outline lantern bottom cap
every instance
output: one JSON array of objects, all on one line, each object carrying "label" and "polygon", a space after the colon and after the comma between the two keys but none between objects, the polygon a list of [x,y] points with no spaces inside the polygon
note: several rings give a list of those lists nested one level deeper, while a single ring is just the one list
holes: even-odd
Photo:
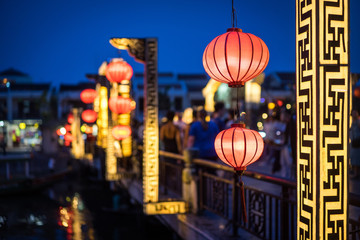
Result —
[{"label": "lantern bottom cap", "polygon": [[246,166],[244,167],[238,167],[234,168],[236,172],[237,170],[237,172],[240,171],[245,171],[246,170]]},{"label": "lantern bottom cap", "polygon": [[239,88],[244,86],[244,82],[231,82],[227,84],[229,85],[228,86],[231,88]]}]

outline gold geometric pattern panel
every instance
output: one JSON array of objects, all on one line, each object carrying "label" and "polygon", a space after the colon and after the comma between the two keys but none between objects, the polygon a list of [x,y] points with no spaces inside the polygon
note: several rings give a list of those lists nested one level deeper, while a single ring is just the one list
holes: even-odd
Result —
[{"label": "gold geometric pattern panel", "polygon": [[297,154],[298,216],[298,239],[347,239],[347,181],[349,105],[349,59],[348,0],[297,0],[296,11],[297,96],[298,150]]}]

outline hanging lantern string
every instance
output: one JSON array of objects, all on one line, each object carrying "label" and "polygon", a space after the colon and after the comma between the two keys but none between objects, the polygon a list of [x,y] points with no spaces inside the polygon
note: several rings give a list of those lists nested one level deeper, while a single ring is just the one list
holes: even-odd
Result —
[{"label": "hanging lantern string", "polygon": [[237,27],[237,18],[236,9],[234,7],[234,0],[232,0],[232,28]]},{"label": "hanging lantern string", "polygon": [[237,175],[239,176],[239,180],[241,196],[241,202],[242,214],[242,218],[245,223],[247,223],[247,217],[246,206],[245,199],[244,184],[242,180],[242,175],[244,171],[244,170],[240,171],[236,171]]}]

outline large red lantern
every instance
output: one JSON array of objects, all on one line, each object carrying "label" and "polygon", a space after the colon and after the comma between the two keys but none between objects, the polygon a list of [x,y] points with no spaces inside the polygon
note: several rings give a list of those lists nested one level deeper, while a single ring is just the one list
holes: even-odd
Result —
[{"label": "large red lantern", "polygon": [[112,62],[107,65],[106,72],[106,78],[111,82],[115,82],[119,83],[124,80],[130,80],[133,74],[133,70],[131,66],[126,62],[121,59],[114,59]]},{"label": "large red lantern", "polygon": [[119,96],[115,97],[111,97],[109,100],[109,107],[111,111],[118,114],[122,114],[129,113],[133,110],[134,110],[135,106],[134,102],[129,98],[126,98]]},{"label": "large red lantern", "polygon": [[89,123],[94,123],[96,121],[97,117],[97,113],[95,111],[91,110],[86,110],[82,112],[81,116],[83,121]]},{"label": "large red lantern", "polygon": [[81,101],[87,104],[93,103],[96,97],[97,97],[97,93],[96,90],[92,89],[87,89],[83,90],[80,94],[80,97]]},{"label": "large red lantern", "polygon": [[242,197],[241,200],[242,201],[243,217],[244,221],[247,222],[246,206],[245,203],[244,186],[241,177],[247,166],[254,162],[258,160],[262,154],[264,149],[264,143],[262,138],[258,132],[251,130],[245,128],[245,124],[232,124],[230,129],[222,130],[217,136],[214,143],[216,152],[219,158],[225,163],[230,166],[234,168],[235,172],[240,176],[240,185]]},{"label": "large red lantern", "polygon": [[113,126],[112,133],[113,137],[117,140],[122,140],[130,136],[131,134],[131,128],[128,126],[118,125],[114,127]]},{"label": "large red lantern", "polygon": [[242,32],[242,30],[237,28],[229,28],[226,33],[219,36],[212,40],[207,46],[203,55],[203,66],[210,77],[219,82],[226,83],[231,87],[239,87],[243,86],[245,82],[254,78],[264,71],[269,61],[269,52],[265,43],[258,37],[252,34]]}]

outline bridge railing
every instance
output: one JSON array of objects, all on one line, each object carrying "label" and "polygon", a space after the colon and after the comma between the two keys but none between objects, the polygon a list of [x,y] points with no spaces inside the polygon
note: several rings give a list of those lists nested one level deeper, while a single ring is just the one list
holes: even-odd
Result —
[{"label": "bridge railing", "polygon": [[[232,168],[226,166],[209,160],[195,158],[196,154],[190,148],[182,155],[161,151],[159,152],[160,156],[159,168],[160,172],[160,193],[182,198],[189,203],[191,212],[201,215],[205,211],[211,212],[227,220],[226,229],[236,235],[239,228],[245,229],[255,235],[262,239],[296,239],[296,225],[297,219],[296,196],[296,182],[255,172],[248,170],[244,172],[243,179],[245,186],[246,209],[248,217],[248,222],[244,222],[242,218],[240,187],[237,176]],[[359,220],[349,219],[349,239],[360,239],[360,224]],[[351,193],[349,196],[351,206],[360,207],[360,197]],[[142,162],[142,147],[139,146],[138,160]]]}]

